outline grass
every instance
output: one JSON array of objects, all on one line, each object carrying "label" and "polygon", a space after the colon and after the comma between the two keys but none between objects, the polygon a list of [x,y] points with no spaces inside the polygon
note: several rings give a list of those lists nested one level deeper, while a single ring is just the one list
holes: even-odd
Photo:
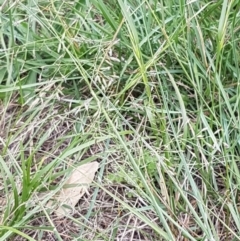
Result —
[{"label": "grass", "polygon": [[[240,107],[240,5],[238,0],[200,1],[158,1],[152,0],[104,1],[100,0],[58,1],[1,1],[0,14],[0,96],[1,103],[0,140],[0,205],[0,240],[190,240],[240,240],[239,192],[240,188]],[[79,202],[74,213],[63,219],[58,219],[53,210],[46,209],[46,204],[62,187],[72,167],[96,160],[100,163],[100,169],[90,190]]]}]

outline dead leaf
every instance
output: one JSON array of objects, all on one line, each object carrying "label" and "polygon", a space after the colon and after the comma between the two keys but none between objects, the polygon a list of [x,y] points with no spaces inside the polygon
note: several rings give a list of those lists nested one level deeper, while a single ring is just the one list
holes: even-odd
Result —
[{"label": "dead leaf", "polygon": [[[72,211],[79,200],[87,191],[89,184],[91,184],[94,178],[95,174],[99,167],[99,163],[97,162],[94,162],[90,163],[84,164],[76,168],[70,176],[63,187],[60,191],[54,198],[60,206],[59,207],[55,212],[58,217],[62,217],[67,215],[68,214]],[[49,201],[47,205],[48,209],[49,208],[53,206],[53,201]]]}]

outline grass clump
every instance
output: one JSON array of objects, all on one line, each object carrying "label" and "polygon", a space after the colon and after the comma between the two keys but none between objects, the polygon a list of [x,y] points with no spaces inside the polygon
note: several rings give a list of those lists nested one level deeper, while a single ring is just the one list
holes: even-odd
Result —
[{"label": "grass clump", "polygon": [[[240,240],[239,211],[239,164],[240,126],[239,121],[240,41],[240,5],[238,0],[204,1],[98,1],[2,1],[0,9],[0,86],[1,114],[0,157],[1,183],[0,187],[1,207],[0,240],[199,240]],[[72,167],[94,160],[100,162],[100,169],[88,195],[80,200],[74,213],[63,219],[58,219],[45,205],[61,188]]]}]

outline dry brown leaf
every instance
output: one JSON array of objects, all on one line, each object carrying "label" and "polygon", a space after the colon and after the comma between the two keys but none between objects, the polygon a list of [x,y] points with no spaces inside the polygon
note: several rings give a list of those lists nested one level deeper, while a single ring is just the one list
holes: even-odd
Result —
[{"label": "dry brown leaf", "polygon": [[[54,198],[59,204],[60,205],[58,209],[55,212],[58,217],[62,217],[68,214],[72,211],[79,200],[87,191],[89,184],[91,184],[94,178],[95,174],[99,167],[99,163],[97,162],[93,162],[91,163],[83,164],[75,169],[66,182],[63,188],[62,189]],[[52,207],[52,201],[50,201],[47,205],[47,207]],[[64,205],[68,206],[69,207],[64,207]]]}]

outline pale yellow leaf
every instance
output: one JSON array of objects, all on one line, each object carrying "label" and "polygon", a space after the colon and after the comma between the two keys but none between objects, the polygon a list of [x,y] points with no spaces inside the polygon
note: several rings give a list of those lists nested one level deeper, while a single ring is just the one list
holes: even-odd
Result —
[{"label": "pale yellow leaf", "polygon": [[[98,170],[99,164],[98,162],[93,162],[91,163],[84,164],[74,169],[74,170],[66,182],[64,186],[60,191],[54,198],[60,206],[59,207],[55,212],[58,217],[62,217],[68,214],[72,211],[79,200],[82,196],[86,193],[89,186],[92,182],[94,178],[96,171]],[[47,204],[47,208],[48,207],[52,206],[53,201],[51,201]]]}]

